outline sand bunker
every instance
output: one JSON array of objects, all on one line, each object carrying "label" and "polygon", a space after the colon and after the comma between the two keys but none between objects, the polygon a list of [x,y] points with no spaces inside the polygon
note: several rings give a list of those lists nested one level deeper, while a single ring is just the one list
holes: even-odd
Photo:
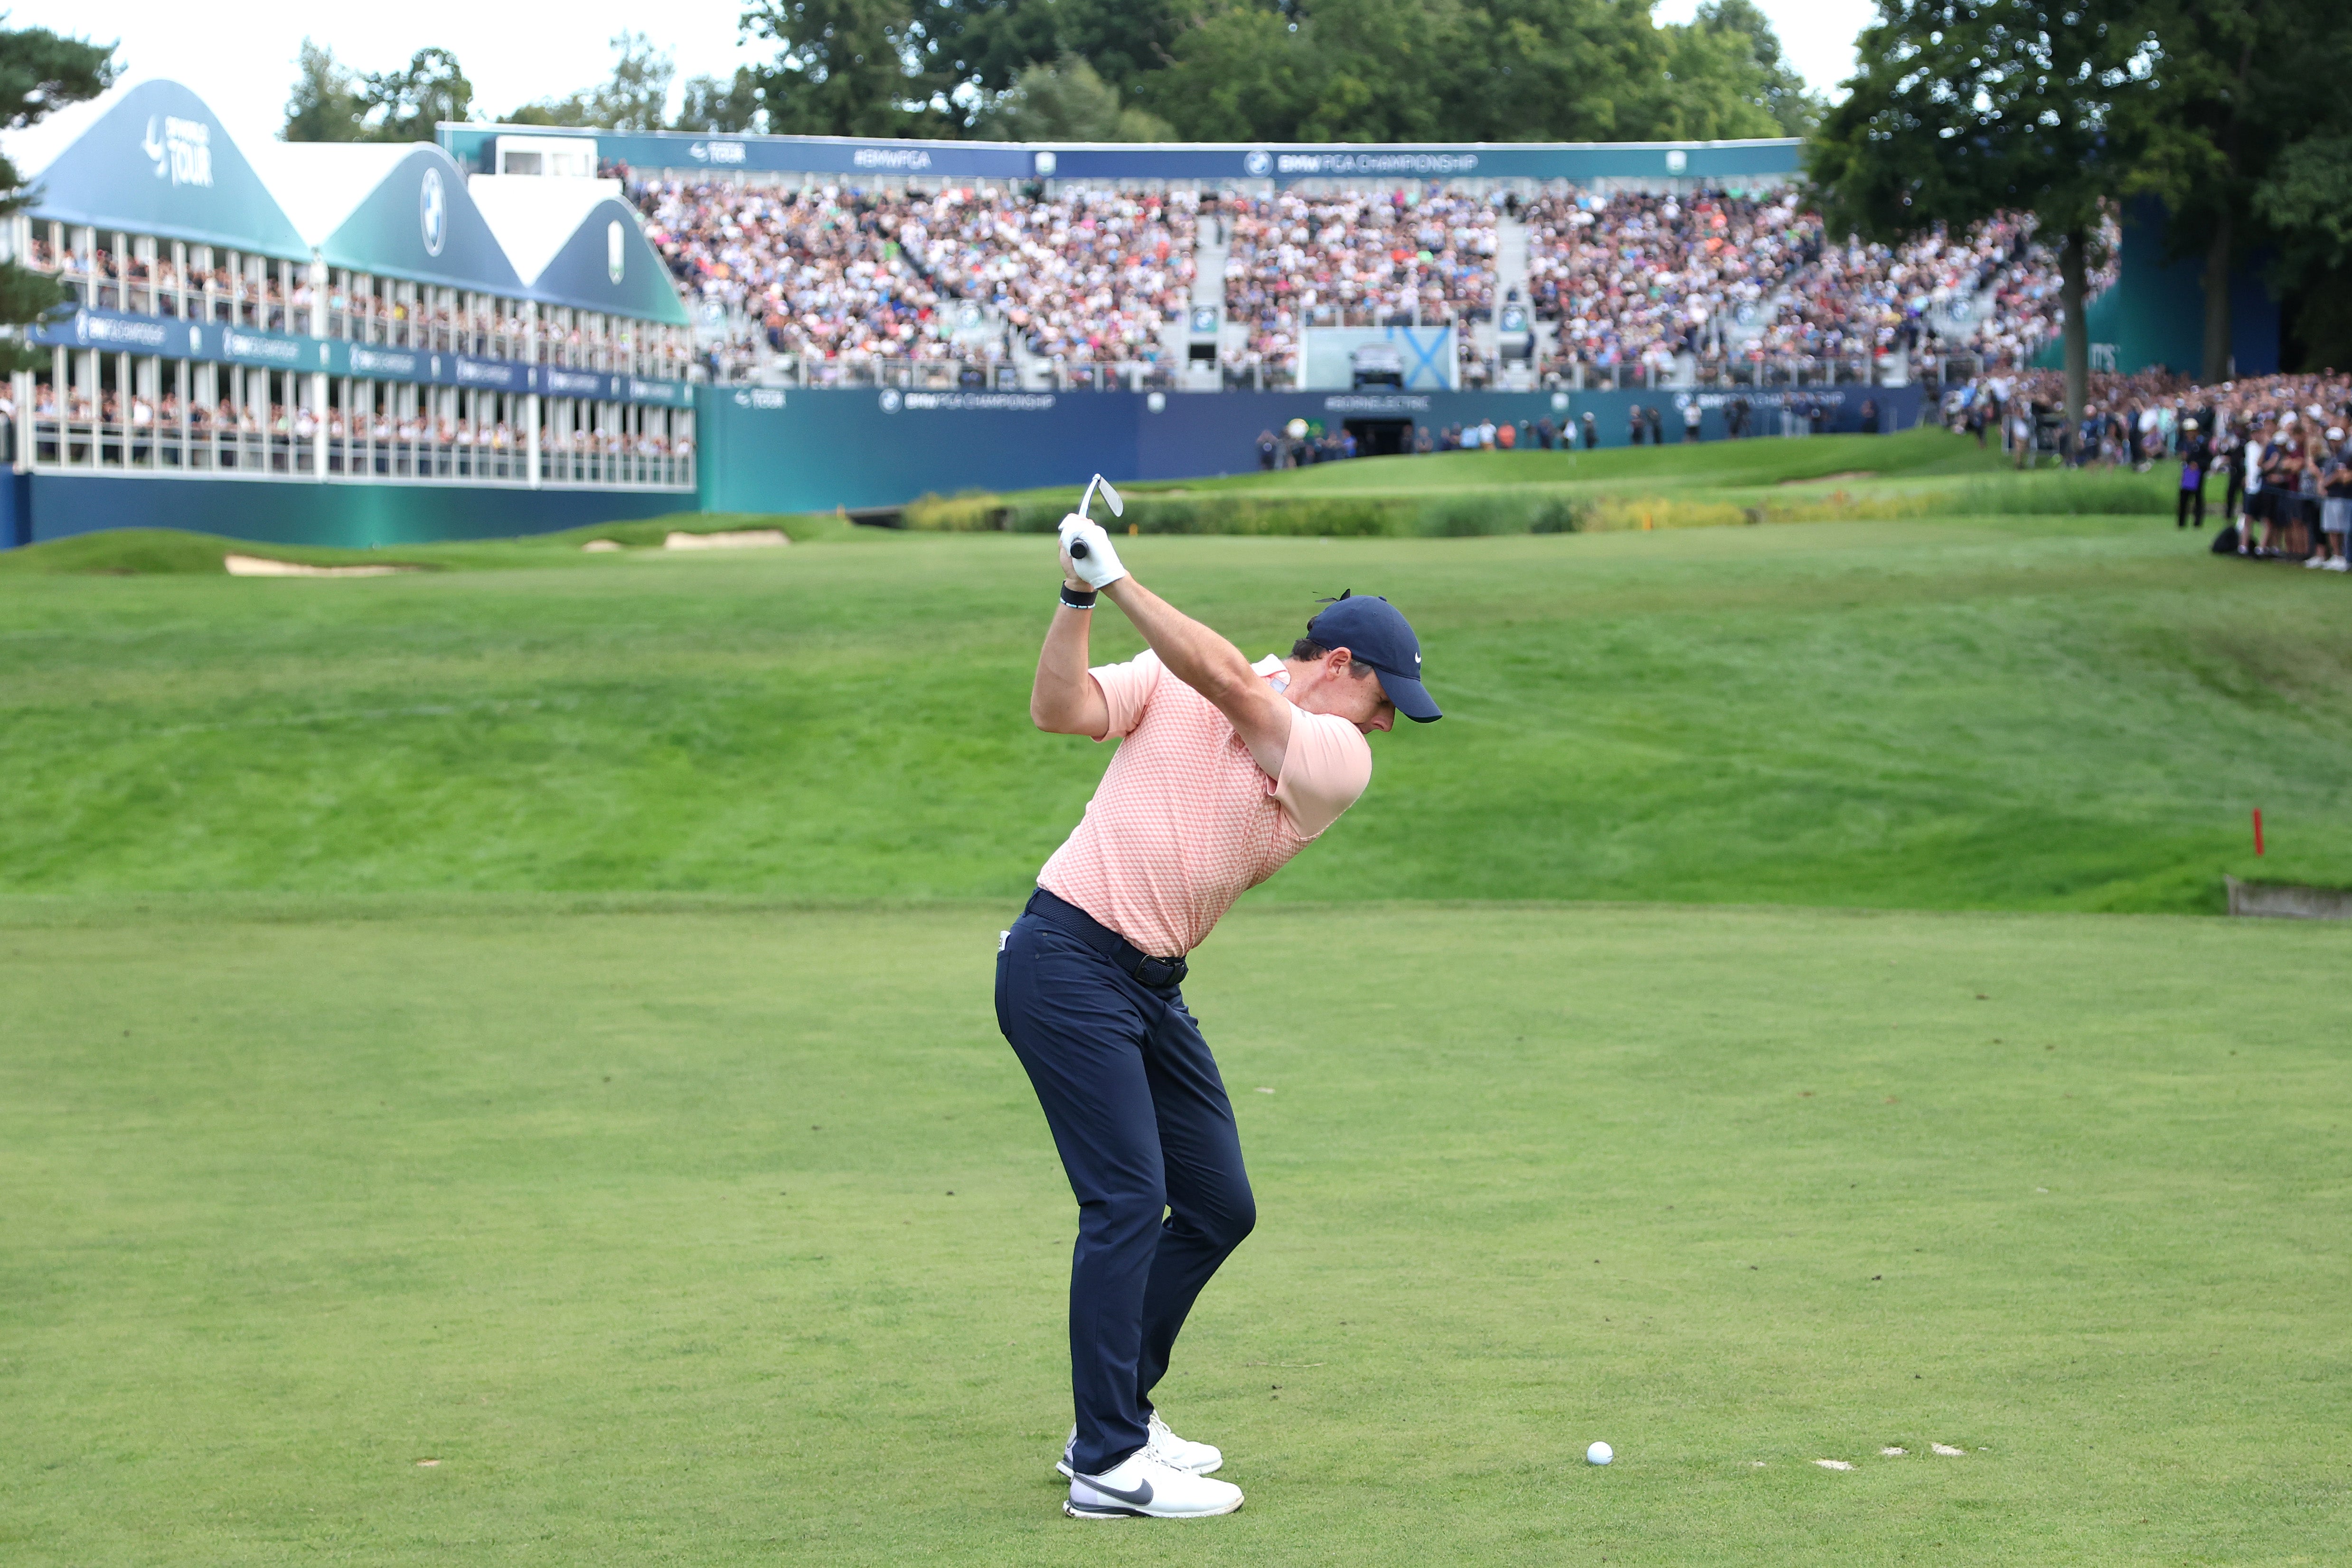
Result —
[{"label": "sand bunker", "polygon": [[623,550],[625,547],[617,541],[604,538],[597,538],[587,541],[581,546],[583,551],[592,553],[617,552]]},{"label": "sand bunker", "polygon": [[1966,1450],[1960,1448],[1952,1447],[1940,1442],[1931,1442],[1930,1448],[1935,1455],[1945,1457],[1964,1457]]},{"label": "sand bunker", "polygon": [[328,567],[231,553],[224,557],[224,568],[228,575],[242,577],[284,577],[325,578],[375,577],[419,570],[412,566],[380,564]]},{"label": "sand bunker", "polygon": [[1812,1461],[1816,1465],[1826,1469],[1840,1471],[1850,1471],[1854,1468],[1850,1462],[1840,1459],[1829,1458],[1822,1458]]},{"label": "sand bunker", "polygon": [[790,538],[783,530],[772,528],[704,533],[668,532],[662,548],[668,550],[721,549],[782,547],[790,544]]}]

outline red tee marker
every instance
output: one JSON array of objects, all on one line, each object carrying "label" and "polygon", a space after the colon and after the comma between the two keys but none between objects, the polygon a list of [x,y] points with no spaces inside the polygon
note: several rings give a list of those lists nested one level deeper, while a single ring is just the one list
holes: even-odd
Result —
[{"label": "red tee marker", "polygon": [[2262,812],[2258,807],[2252,810],[2252,825],[2255,854],[2259,857],[2264,854]]}]

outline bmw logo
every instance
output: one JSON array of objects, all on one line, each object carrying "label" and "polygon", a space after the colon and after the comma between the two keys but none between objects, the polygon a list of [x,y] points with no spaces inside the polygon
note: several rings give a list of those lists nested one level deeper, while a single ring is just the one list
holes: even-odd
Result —
[{"label": "bmw logo", "polygon": [[1269,152],[1262,149],[1250,151],[1244,158],[1244,173],[1253,178],[1263,178],[1269,174],[1273,168],[1273,159]]},{"label": "bmw logo", "polygon": [[427,256],[438,256],[446,242],[446,194],[440,172],[429,166],[424,172],[420,191],[420,225],[423,243]]},{"label": "bmw logo", "polygon": [[200,356],[202,352],[202,329],[192,325],[188,329],[189,353],[193,356]]},{"label": "bmw logo", "polygon": [[887,413],[895,413],[900,411],[903,400],[900,392],[896,389],[886,389],[879,395],[879,404],[881,411]]}]

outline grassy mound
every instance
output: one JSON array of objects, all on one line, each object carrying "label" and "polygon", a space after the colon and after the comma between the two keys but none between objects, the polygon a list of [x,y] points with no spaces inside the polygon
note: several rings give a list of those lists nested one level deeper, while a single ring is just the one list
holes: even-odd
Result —
[{"label": "grassy mound", "polygon": [[[1895,435],[1753,440],[1664,448],[1459,453],[1367,459],[1215,479],[1135,485],[1120,524],[1139,534],[1465,537],[1863,519],[1891,520],[1932,515],[2134,515],[2168,511],[2175,478],[2169,472],[2016,471],[1965,438],[1928,427]],[[925,497],[905,509],[908,526],[935,531],[1050,532],[1079,497],[1076,488]]]},{"label": "grassy mound", "polygon": [[[1617,898],[1943,907],[2219,909],[2222,873],[2352,885],[2352,622],[2341,579],[2211,559],[2198,538],[2139,518],[1922,517],[1896,521],[1463,539],[1138,538],[1121,546],[1140,577],[1258,653],[1288,646],[1320,597],[1349,588],[1393,595],[1416,621],[1446,722],[1374,740],[1379,779],[1364,803],[1256,898]],[[0,636],[12,652],[0,768],[0,890],[53,893],[182,889],[708,891],[803,898],[1014,897],[1076,819],[1105,761],[1102,748],[1032,731],[1024,703],[1055,575],[1042,539],[863,532],[865,538],[717,559],[541,553],[554,570],[431,573],[323,584],[16,576],[0,589]],[[1125,656],[1139,643],[1117,613],[1097,615],[1097,657]],[[2255,862],[2246,819],[2264,810],[2271,852]]]},{"label": "grassy mound", "polygon": [[730,514],[688,512],[513,538],[406,545],[371,549],[253,543],[215,536],[166,529],[119,529],[76,536],[0,552],[0,575],[223,575],[226,554],[241,553],[310,565],[404,565],[425,570],[493,570],[609,562],[613,557],[583,552],[580,547],[593,539],[609,539],[629,549],[657,549],[669,532],[706,533],[756,528],[781,528],[797,542],[849,538],[857,531],[846,520],[829,515]]}]

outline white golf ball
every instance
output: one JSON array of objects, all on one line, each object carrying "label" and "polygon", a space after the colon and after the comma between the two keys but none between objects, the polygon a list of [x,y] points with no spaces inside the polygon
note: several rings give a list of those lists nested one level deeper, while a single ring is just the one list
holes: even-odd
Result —
[{"label": "white golf ball", "polygon": [[1590,1464],[1602,1466],[1610,1464],[1613,1458],[1613,1449],[1606,1441],[1596,1441],[1588,1448],[1586,1458]]}]

